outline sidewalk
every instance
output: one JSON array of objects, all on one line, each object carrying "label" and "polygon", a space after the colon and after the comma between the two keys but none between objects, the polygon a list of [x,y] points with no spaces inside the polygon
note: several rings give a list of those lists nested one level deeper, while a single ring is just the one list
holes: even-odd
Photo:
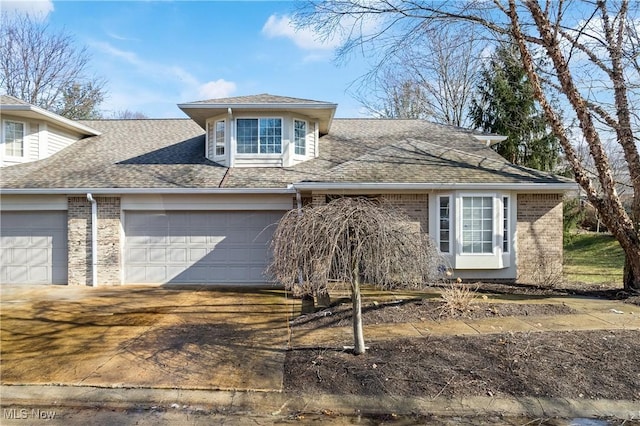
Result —
[{"label": "sidewalk", "polygon": [[[0,393],[2,406],[120,406],[143,405],[212,407],[230,413],[257,413],[278,415],[288,412],[320,412],[324,410],[347,414],[359,412],[408,414],[417,412],[445,415],[501,414],[539,416],[640,418],[640,404],[636,401],[622,401],[476,397],[457,400],[419,398],[365,397],[335,395],[289,395],[282,392],[283,367],[287,348],[352,345],[351,327],[291,331],[287,323],[293,311],[299,310],[299,301],[284,300],[282,291],[271,289],[252,291],[238,289],[134,287],[128,288],[81,289],[49,287],[2,292],[2,383]],[[453,320],[365,326],[367,343],[401,337],[420,337],[445,334],[466,335],[525,331],[530,332],[581,330],[640,330],[640,307],[616,301],[571,297],[525,298],[520,303],[558,303],[568,305],[576,314],[538,317],[506,317],[475,320]],[[511,297],[495,297],[487,301],[493,303],[519,303]]]}]

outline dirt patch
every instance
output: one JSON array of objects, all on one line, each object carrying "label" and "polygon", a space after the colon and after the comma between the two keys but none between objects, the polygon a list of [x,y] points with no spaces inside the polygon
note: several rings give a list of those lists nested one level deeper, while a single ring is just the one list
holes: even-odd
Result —
[{"label": "dirt patch", "polygon": [[401,339],[374,343],[365,355],[355,356],[349,352],[326,349],[304,349],[288,351],[286,358],[284,384],[286,392],[323,393],[337,394],[415,396],[430,398],[441,396],[452,398],[466,396],[530,396],[560,398],[611,399],[640,400],[640,366],[637,361],[637,355],[640,351],[640,334],[636,331],[582,331],[573,332],[504,333],[495,335],[430,337],[415,339]]},{"label": "dirt patch", "polygon": [[[362,311],[364,324],[402,323],[426,321],[432,320],[436,321],[458,317],[466,319],[477,319],[497,317],[520,316],[562,315],[574,313],[574,310],[565,305],[551,304],[494,303],[484,302],[473,303],[466,311],[451,314],[444,302],[434,300],[414,299],[400,301],[382,302],[369,302],[363,303]],[[351,305],[343,300],[331,307],[314,313],[300,316],[291,321],[291,326],[302,328],[333,327],[347,326],[351,325]]]},{"label": "dirt patch", "polygon": [[[413,339],[401,338],[369,343],[370,348],[364,355],[356,356],[350,352],[328,348],[293,349],[287,353],[284,378],[285,391],[293,393],[320,393],[356,395],[435,398],[440,396],[452,398],[468,396],[528,396],[554,398],[615,399],[640,400],[640,365],[637,361],[640,350],[640,331],[573,331],[569,332],[529,332],[466,336],[433,336]],[[465,311],[451,314],[442,301],[431,299],[409,299],[404,301],[382,302],[366,302],[363,306],[363,320],[366,325],[450,319],[455,316],[467,319],[514,316],[564,315],[574,313],[570,307],[561,304],[501,303],[480,300]],[[351,305],[342,299],[336,305],[312,314],[297,317],[290,322],[293,328],[311,328],[349,326],[351,322]],[[522,289],[502,284],[487,284],[476,291],[523,295]],[[560,290],[542,289],[534,294],[561,294]]]}]

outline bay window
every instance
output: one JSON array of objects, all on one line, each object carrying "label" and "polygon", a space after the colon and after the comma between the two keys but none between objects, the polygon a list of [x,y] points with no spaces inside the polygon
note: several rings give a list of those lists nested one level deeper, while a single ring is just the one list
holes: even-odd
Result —
[{"label": "bay window", "polygon": [[278,118],[242,119],[236,119],[237,135],[237,154],[280,154],[282,151],[282,119]]},{"label": "bay window", "polygon": [[438,248],[452,268],[463,270],[500,269],[512,267],[514,256],[512,245],[514,239],[513,218],[516,211],[509,194],[497,192],[462,191],[454,191],[450,193],[439,193],[430,199],[430,210],[434,214],[430,218],[430,232],[433,236]]}]

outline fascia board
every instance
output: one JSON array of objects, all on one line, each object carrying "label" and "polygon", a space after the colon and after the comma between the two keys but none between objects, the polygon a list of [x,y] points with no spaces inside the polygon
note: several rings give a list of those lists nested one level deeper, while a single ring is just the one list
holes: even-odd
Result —
[{"label": "fascia board", "polygon": [[98,131],[75,121],[66,118],[41,108],[33,105],[1,105],[0,110],[10,112],[12,111],[17,112],[26,112],[34,114],[36,116],[40,116],[48,119],[64,127],[71,128],[84,134],[95,136],[102,134]]},{"label": "fascia board", "polygon": [[300,103],[273,103],[265,104],[261,103],[243,104],[209,104],[187,103],[182,104],[178,104],[178,108],[197,109],[224,109],[231,108],[232,110],[237,109],[301,109],[335,109],[338,105],[333,103],[319,104],[314,103],[310,104]]},{"label": "fascia board", "polygon": [[91,193],[95,195],[116,194],[212,194],[295,194],[295,189],[290,186],[286,188],[28,188],[0,189],[0,195],[25,195],[64,194],[71,195]]},{"label": "fascia board", "polygon": [[302,182],[291,185],[298,190],[316,190],[320,191],[341,190],[366,190],[370,191],[375,190],[461,190],[465,189],[474,190],[510,190],[533,191],[568,191],[578,189],[577,183],[472,183],[344,183]]}]

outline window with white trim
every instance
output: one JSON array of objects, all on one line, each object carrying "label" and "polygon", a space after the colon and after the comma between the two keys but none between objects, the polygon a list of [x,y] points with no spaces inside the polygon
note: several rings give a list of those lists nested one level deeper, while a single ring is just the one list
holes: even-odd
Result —
[{"label": "window with white trim", "polygon": [[280,154],[282,151],[282,119],[278,118],[242,119],[238,118],[236,122],[237,153],[242,154]]},{"label": "window with white trim", "polygon": [[438,196],[438,240],[440,253],[450,253],[451,247],[451,196]]},{"label": "window with white trim", "polygon": [[510,248],[509,239],[509,227],[510,229],[509,222],[509,197],[505,195],[502,199],[503,203],[503,237],[502,248],[504,253],[508,253]]},{"label": "window with white trim", "polygon": [[215,122],[215,133],[214,137],[215,143],[215,156],[225,156],[225,136],[226,124],[225,120],[220,120]]},{"label": "window with white trim", "polygon": [[493,197],[487,196],[466,196],[462,198],[462,253],[467,254],[488,254],[493,253],[493,237],[494,233],[493,224]]},{"label": "window with white trim", "polygon": [[3,135],[4,153],[6,156],[19,157],[24,157],[25,153],[24,145],[25,129],[25,123],[20,122],[5,120],[4,123]]},{"label": "window with white trim", "polygon": [[298,120],[294,120],[294,143],[295,151],[294,151],[296,155],[306,155],[306,143],[307,125],[306,121]]}]

